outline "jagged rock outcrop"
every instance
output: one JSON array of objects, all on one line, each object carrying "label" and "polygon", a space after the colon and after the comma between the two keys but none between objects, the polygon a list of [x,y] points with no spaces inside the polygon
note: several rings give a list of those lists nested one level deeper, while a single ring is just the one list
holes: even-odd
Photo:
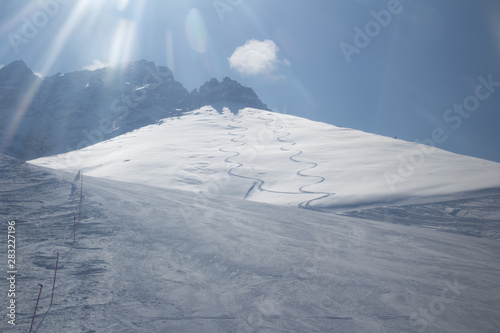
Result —
[{"label": "jagged rock outcrop", "polygon": [[228,102],[234,104],[240,104],[249,107],[268,110],[268,106],[261,102],[257,95],[251,88],[243,86],[235,80],[231,80],[229,77],[225,77],[221,83],[215,78],[210,79],[212,80],[206,82],[197,90],[191,91],[190,98],[192,102],[191,107],[194,108],[198,108],[207,105],[223,102]]},{"label": "jagged rock outcrop", "polygon": [[101,68],[94,71],[85,70],[68,73],[60,73],[44,78],[39,77],[21,61],[16,61],[0,69],[0,152],[12,156],[25,160],[61,153],[82,148],[156,122],[161,119],[180,115],[185,112],[207,105],[228,103],[240,107],[250,107],[269,109],[259,99],[253,90],[225,77],[221,83],[214,78],[202,85],[199,89],[189,93],[180,82],[176,81],[170,69],[144,60],[140,60],[118,66]]}]

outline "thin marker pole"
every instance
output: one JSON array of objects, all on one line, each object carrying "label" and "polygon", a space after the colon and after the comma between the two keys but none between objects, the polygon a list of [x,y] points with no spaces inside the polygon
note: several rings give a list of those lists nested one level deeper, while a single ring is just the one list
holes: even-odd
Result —
[{"label": "thin marker pole", "polygon": [[58,251],[57,256],[55,271],[53,285],[51,300],[51,301],[50,305],[52,306],[53,301],[54,291],[56,279],[57,268],[58,266],[59,253]]},{"label": "thin marker pole", "polygon": [[75,237],[76,233],[76,214],[74,217],[74,244],[76,241],[76,235]]},{"label": "thin marker pole", "polygon": [[35,308],[34,313],[31,324],[29,332],[31,333],[35,317],[41,293],[43,286],[42,284],[38,284],[40,285],[40,289],[38,297]]},{"label": "thin marker pole", "polygon": [[81,171],[80,179],[81,181],[80,193],[80,197],[79,214],[79,221],[81,220],[82,210],[82,199],[83,183],[83,171]]}]

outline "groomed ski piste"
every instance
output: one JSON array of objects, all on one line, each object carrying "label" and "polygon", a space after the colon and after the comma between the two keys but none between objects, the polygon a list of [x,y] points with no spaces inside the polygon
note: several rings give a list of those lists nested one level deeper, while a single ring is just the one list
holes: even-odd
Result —
[{"label": "groomed ski piste", "polygon": [[[0,331],[28,332],[41,282],[44,286],[34,323],[33,332],[437,332],[495,332],[500,326],[500,294],[498,290],[500,255],[498,235],[500,217],[499,192],[495,189],[499,164],[435,150],[407,177],[391,190],[383,173],[400,163],[398,156],[414,150],[415,144],[258,110],[246,109],[237,114],[218,113],[207,107],[177,119],[170,119],[79,151],[26,163],[0,155],[0,196],[2,220],[16,220],[18,261],[17,326],[8,326],[6,315],[0,325]],[[73,220],[79,204],[71,183],[78,169],[84,170],[82,219],[76,223],[76,242],[73,242]],[[53,305],[49,304],[57,251],[60,255]],[[7,289],[5,278],[0,287]]]},{"label": "groomed ski piste", "polygon": [[[498,268],[500,263],[500,248],[498,240],[437,231],[413,226],[404,226],[239,199],[209,197],[198,203],[195,193],[84,176],[84,199],[82,220],[76,224],[76,243],[73,243],[73,218],[79,201],[71,193],[73,174],[57,173],[2,156],[1,162],[2,182],[2,219],[16,219],[19,273],[17,283],[17,326],[8,327],[5,317],[0,326],[3,331],[24,332],[28,330],[40,283],[47,289],[42,294],[34,326],[35,332],[332,332],[494,332],[499,326]],[[49,307],[56,252],[61,253],[53,306]],[[429,220],[439,215],[439,211],[425,214]]]}]

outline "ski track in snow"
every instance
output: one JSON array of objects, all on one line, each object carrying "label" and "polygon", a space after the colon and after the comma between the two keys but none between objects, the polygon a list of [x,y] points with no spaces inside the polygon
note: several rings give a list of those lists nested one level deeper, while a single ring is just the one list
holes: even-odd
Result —
[{"label": "ski track in snow", "polygon": [[[315,185],[323,182],[327,179],[322,176],[317,176],[304,174],[303,172],[317,167],[319,165],[317,163],[308,161],[301,161],[294,158],[301,155],[303,151],[299,149],[295,150],[290,150],[283,146],[279,150],[291,152],[294,151],[297,153],[289,157],[290,160],[297,163],[303,163],[311,165],[296,172],[298,176],[309,178],[319,178],[319,180],[312,184],[307,184],[300,187],[299,190],[300,193],[315,194],[321,195],[319,197],[309,200],[304,201],[298,204],[298,208],[309,209],[313,209],[311,206],[311,202],[329,197],[335,195],[335,193],[312,191],[303,190],[305,187]],[[289,143],[291,147],[295,146],[297,142],[291,141],[286,141],[282,139],[292,134],[288,131],[280,132],[279,131],[284,129],[284,125],[280,125],[279,129],[272,128],[273,132],[277,134],[280,133],[285,135],[277,137],[277,141],[284,143]],[[275,121],[275,119],[272,119],[264,124],[270,128],[270,123]],[[267,120],[260,117],[258,119]]]},{"label": "ski track in snow", "polygon": [[[309,175],[304,173],[306,170],[310,170],[315,168],[319,165],[315,162],[297,160],[296,157],[304,153],[302,150],[291,150],[284,146],[280,146],[280,150],[290,152],[297,152],[289,157],[289,160],[295,163],[304,164],[308,164],[309,166],[299,170],[295,173],[299,176],[306,178],[316,178],[318,181],[300,186],[296,192],[278,191],[266,189],[264,186],[265,182],[262,178],[245,176],[235,173],[236,170],[244,166],[244,164],[232,160],[240,155],[240,151],[227,150],[230,149],[244,146],[248,143],[245,141],[238,141],[245,138],[244,132],[248,131],[248,127],[241,126],[243,116],[240,115],[231,119],[232,122],[239,125],[228,124],[228,134],[234,137],[230,140],[237,144],[230,147],[219,148],[219,151],[226,153],[233,153],[234,155],[226,158],[224,161],[231,164],[237,164],[228,170],[228,174],[232,176],[253,181],[253,184],[246,193],[245,200],[255,188],[263,192],[279,194],[315,194],[320,196],[297,204],[299,208],[308,209],[313,209],[311,202],[326,198],[335,195],[335,193],[315,191],[309,191],[304,188],[321,183],[327,179],[322,176]],[[264,125],[271,129],[274,133],[278,135],[276,139],[278,142],[290,144],[289,147],[297,145],[295,142],[282,139],[292,134],[287,131],[281,131],[285,128],[282,124],[278,130],[271,125],[277,119],[267,119],[259,116],[258,119],[265,121]],[[239,129],[238,133],[233,132],[237,129]]]},{"label": "ski track in snow", "polygon": [[[208,106],[176,119],[167,119],[162,124],[148,126],[117,138],[77,151],[30,161],[34,164],[75,172],[79,169],[89,171],[87,175],[155,186],[198,192],[217,187],[217,195],[237,196],[248,200],[316,210],[336,212],[401,204],[416,204],[457,198],[457,193],[468,197],[470,192],[499,187],[500,164],[438,150],[431,153],[424,146],[354,130],[341,128],[292,116],[249,108],[241,110],[237,114],[221,113]],[[413,166],[410,173],[401,173],[406,170],[398,156],[404,156],[406,160],[418,153],[423,163]],[[200,135],[199,139],[184,134],[192,131]],[[214,179],[228,181],[232,184],[215,184]],[[162,159],[163,152],[168,152],[169,159]]]},{"label": "ski track in snow", "polygon": [[[227,163],[236,164],[236,166],[232,167],[228,170],[228,174],[239,178],[246,179],[254,181],[254,183],[249,189],[246,194],[244,198],[246,199],[256,186],[260,191],[278,194],[298,194],[301,192],[293,192],[277,191],[266,189],[262,186],[266,183],[264,180],[256,177],[252,177],[240,175],[235,173],[234,171],[244,166],[244,164],[230,160],[240,155],[239,151],[229,151],[224,149],[231,148],[229,147],[226,148],[219,148],[219,152],[220,151],[227,153],[234,153],[234,155],[226,158],[224,161]],[[244,132],[248,130],[248,128],[243,126],[235,126],[229,123],[228,128],[229,129],[228,134],[232,136],[236,136],[238,138],[232,138],[231,141],[238,144],[230,147],[240,147],[247,145],[246,141],[237,141],[237,139],[242,139],[246,136],[244,134],[232,133],[233,129],[241,128],[240,132]],[[241,124],[241,119],[236,123]],[[236,122],[234,117],[231,121]],[[243,118],[240,115],[239,118]]]}]

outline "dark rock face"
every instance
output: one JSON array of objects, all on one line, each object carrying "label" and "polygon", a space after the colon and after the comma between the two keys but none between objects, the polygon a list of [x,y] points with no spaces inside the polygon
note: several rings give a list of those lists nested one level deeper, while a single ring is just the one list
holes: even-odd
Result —
[{"label": "dark rock face", "polygon": [[26,65],[23,61],[15,61],[1,69],[0,84],[2,88],[6,87],[10,85],[21,84],[26,81],[32,80],[36,76]]},{"label": "dark rock face", "polygon": [[225,77],[222,82],[218,82],[218,80],[214,78],[206,82],[200,87],[198,91],[193,91],[190,96],[192,101],[191,108],[198,108],[207,105],[211,105],[215,103],[222,102],[237,103],[249,107],[268,110],[267,105],[263,104],[251,88],[243,86],[237,82],[227,77]]},{"label": "dark rock face", "polygon": [[204,106],[218,103],[236,105],[240,108],[249,107],[268,109],[259,99],[253,90],[225,77],[222,82],[212,79],[190,93],[175,79],[170,69],[144,60],[140,60],[114,67],[108,67],[92,71],[77,71],[63,74],[59,73],[42,79],[31,71],[23,61],[16,61],[0,69],[0,152],[12,156],[25,160],[61,153],[82,148],[156,122],[161,119],[180,115],[185,112]]}]

